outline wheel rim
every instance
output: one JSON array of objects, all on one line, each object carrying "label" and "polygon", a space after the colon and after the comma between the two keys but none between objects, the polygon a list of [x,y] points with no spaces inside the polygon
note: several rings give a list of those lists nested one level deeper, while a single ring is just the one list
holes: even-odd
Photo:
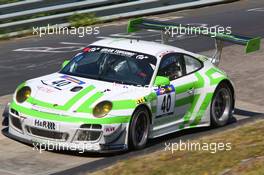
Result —
[{"label": "wheel rim", "polygon": [[231,102],[231,97],[229,92],[228,89],[224,88],[221,88],[215,95],[215,97],[213,101],[212,107],[212,111],[213,115],[217,120],[222,121],[226,121],[228,118],[230,114]]},{"label": "wheel rim", "polygon": [[145,113],[144,112],[140,112],[137,116],[135,116],[133,128],[132,132],[132,136],[133,142],[135,146],[140,146],[145,144],[147,139],[148,133],[148,119]]}]

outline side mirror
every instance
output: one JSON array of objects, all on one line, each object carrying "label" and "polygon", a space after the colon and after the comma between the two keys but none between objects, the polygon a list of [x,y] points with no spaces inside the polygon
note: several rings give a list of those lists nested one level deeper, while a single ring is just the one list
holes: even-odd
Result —
[{"label": "side mirror", "polygon": [[168,77],[161,76],[157,76],[154,83],[155,86],[165,86],[170,85],[170,81]]},{"label": "side mirror", "polygon": [[69,60],[65,60],[62,65],[61,68],[63,68],[71,61]]}]

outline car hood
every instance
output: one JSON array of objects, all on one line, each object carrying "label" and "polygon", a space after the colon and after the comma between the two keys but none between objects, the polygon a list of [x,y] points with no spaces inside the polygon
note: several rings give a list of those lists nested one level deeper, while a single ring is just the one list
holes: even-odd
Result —
[{"label": "car hood", "polygon": [[[149,94],[150,92],[149,88],[145,88],[141,87],[131,86],[96,80],[67,75],[59,73],[55,73],[49,75],[30,80],[26,83],[32,90],[31,96],[32,98],[31,103],[37,105],[41,103],[51,105],[58,106],[62,106],[69,105],[76,106],[76,108],[86,101],[91,101],[89,108],[93,106],[101,101],[107,100],[111,101],[118,100],[135,100]],[[73,108],[70,109],[74,110]]]}]

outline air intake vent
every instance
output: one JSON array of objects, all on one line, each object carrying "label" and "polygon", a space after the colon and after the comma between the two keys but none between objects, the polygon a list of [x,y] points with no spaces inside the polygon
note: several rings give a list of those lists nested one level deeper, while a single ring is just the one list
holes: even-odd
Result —
[{"label": "air intake vent", "polygon": [[18,110],[17,112],[15,109],[11,108],[11,113],[16,115],[19,116]]},{"label": "air intake vent", "polygon": [[22,130],[22,127],[20,119],[11,115],[10,116],[11,122],[13,126],[20,130]]},{"label": "air intake vent", "polygon": [[70,91],[75,92],[77,92],[81,90],[82,89],[84,88],[80,86],[75,86],[77,87],[73,87]]},{"label": "air intake vent", "polygon": [[100,131],[94,131],[82,130],[78,130],[77,137],[78,135],[77,140],[78,141],[93,141],[98,140],[102,132]]},{"label": "air intake vent", "polygon": [[26,126],[27,132],[35,136],[37,136],[46,138],[59,140],[66,141],[68,139],[69,135],[68,133],[60,132],[51,131],[37,128],[28,126]]},{"label": "air intake vent", "polygon": [[98,124],[84,124],[80,126],[80,128],[91,129],[102,129],[102,125]]}]

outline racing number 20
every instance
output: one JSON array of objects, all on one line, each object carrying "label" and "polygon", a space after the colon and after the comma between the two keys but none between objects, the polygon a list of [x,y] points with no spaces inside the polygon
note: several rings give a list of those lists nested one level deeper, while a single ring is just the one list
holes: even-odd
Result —
[{"label": "racing number 20", "polygon": [[171,107],[171,96],[169,93],[168,95],[164,95],[161,107],[161,109],[163,112],[164,113],[169,112]]}]

